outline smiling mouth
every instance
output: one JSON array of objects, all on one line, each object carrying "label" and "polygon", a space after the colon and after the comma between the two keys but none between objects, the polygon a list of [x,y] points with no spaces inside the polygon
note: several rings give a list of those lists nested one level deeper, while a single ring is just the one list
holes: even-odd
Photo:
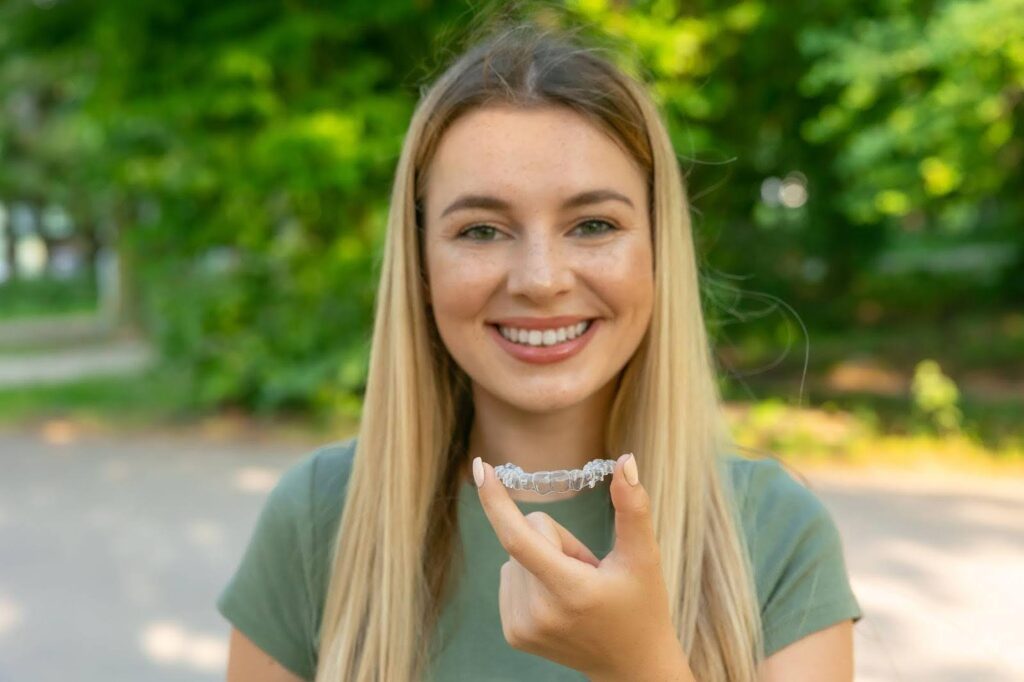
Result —
[{"label": "smiling mouth", "polygon": [[572,340],[584,334],[595,320],[591,319],[580,322],[576,324],[545,330],[514,328],[501,325],[493,325],[501,336],[512,343],[526,347],[546,347],[555,346]]}]

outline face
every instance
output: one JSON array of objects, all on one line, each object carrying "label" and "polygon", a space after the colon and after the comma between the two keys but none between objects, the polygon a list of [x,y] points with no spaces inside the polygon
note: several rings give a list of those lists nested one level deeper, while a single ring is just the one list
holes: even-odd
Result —
[{"label": "face", "polygon": [[444,133],[428,171],[424,198],[425,248],[429,300],[439,333],[451,356],[472,380],[475,389],[526,412],[559,410],[580,403],[614,380],[637,348],[650,322],[653,299],[653,259],[645,177],[630,156],[604,133],[570,109],[555,107],[525,111],[487,106],[464,114]]}]

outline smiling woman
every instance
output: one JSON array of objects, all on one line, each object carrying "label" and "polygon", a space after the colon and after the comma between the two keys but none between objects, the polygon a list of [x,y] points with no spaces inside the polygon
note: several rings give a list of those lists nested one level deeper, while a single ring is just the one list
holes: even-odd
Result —
[{"label": "smiling woman", "polygon": [[[217,605],[249,643],[297,675],[322,682],[385,680],[697,680],[701,682],[852,679],[851,622],[862,615],[848,582],[838,532],[823,504],[774,461],[739,458],[726,426],[700,303],[695,252],[682,176],[667,131],[646,89],[596,53],[561,35],[528,23],[499,30],[461,55],[424,94],[410,123],[393,187],[359,438],[319,449],[287,472],[266,503],[241,565]],[[593,459],[616,460],[611,480],[549,496],[501,485],[492,467],[509,462],[527,472],[580,468]]]},{"label": "smiling woman", "polygon": [[[457,366],[472,379],[478,426],[470,436],[470,454],[481,454],[486,462],[512,458],[525,469],[577,467],[604,449],[600,430],[592,426],[589,444],[578,430],[544,429],[553,435],[541,436],[536,426],[545,423],[603,424],[615,392],[614,380],[635,352],[650,323],[654,293],[653,252],[645,171],[608,134],[568,107],[536,103],[529,108],[491,105],[464,114],[448,127],[421,181],[424,250],[428,284],[425,294],[441,339]],[[486,225],[493,231],[490,239],[466,240],[465,231]],[[583,233],[580,228],[601,221],[613,228]],[[498,332],[502,326],[515,342]],[[559,328],[567,337],[558,343]]]}]

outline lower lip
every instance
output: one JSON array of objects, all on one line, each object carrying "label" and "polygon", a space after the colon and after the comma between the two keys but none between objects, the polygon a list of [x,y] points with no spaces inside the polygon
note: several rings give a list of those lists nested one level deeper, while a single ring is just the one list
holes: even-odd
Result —
[{"label": "lower lip", "polygon": [[530,346],[514,343],[502,336],[496,325],[488,324],[490,332],[500,346],[516,359],[533,364],[549,364],[564,360],[580,352],[587,344],[594,334],[600,321],[596,319],[591,321],[585,332],[576,338],[551,346]]}]

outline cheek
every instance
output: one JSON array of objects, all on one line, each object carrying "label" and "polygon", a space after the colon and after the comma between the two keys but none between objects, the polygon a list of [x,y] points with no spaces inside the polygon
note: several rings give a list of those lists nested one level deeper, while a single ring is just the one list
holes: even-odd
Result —
[{"label": "cheek", "polygon": [[588,282],[613,309],[615,314],[634,315],[646,319],[653,304],[653,258],[650,246],[639,240],[623,240],[613,249],[599,250],[588,256],[585,266]]},{"label": "cheek", "polygon": [[464,321],[480,316],[500,277],[497,265],[492,259],[484,256],[469,258],[464,256],[454,257],[441,246],[428,251],[429,282],[433,309],[439,327],[458,321]]}]

